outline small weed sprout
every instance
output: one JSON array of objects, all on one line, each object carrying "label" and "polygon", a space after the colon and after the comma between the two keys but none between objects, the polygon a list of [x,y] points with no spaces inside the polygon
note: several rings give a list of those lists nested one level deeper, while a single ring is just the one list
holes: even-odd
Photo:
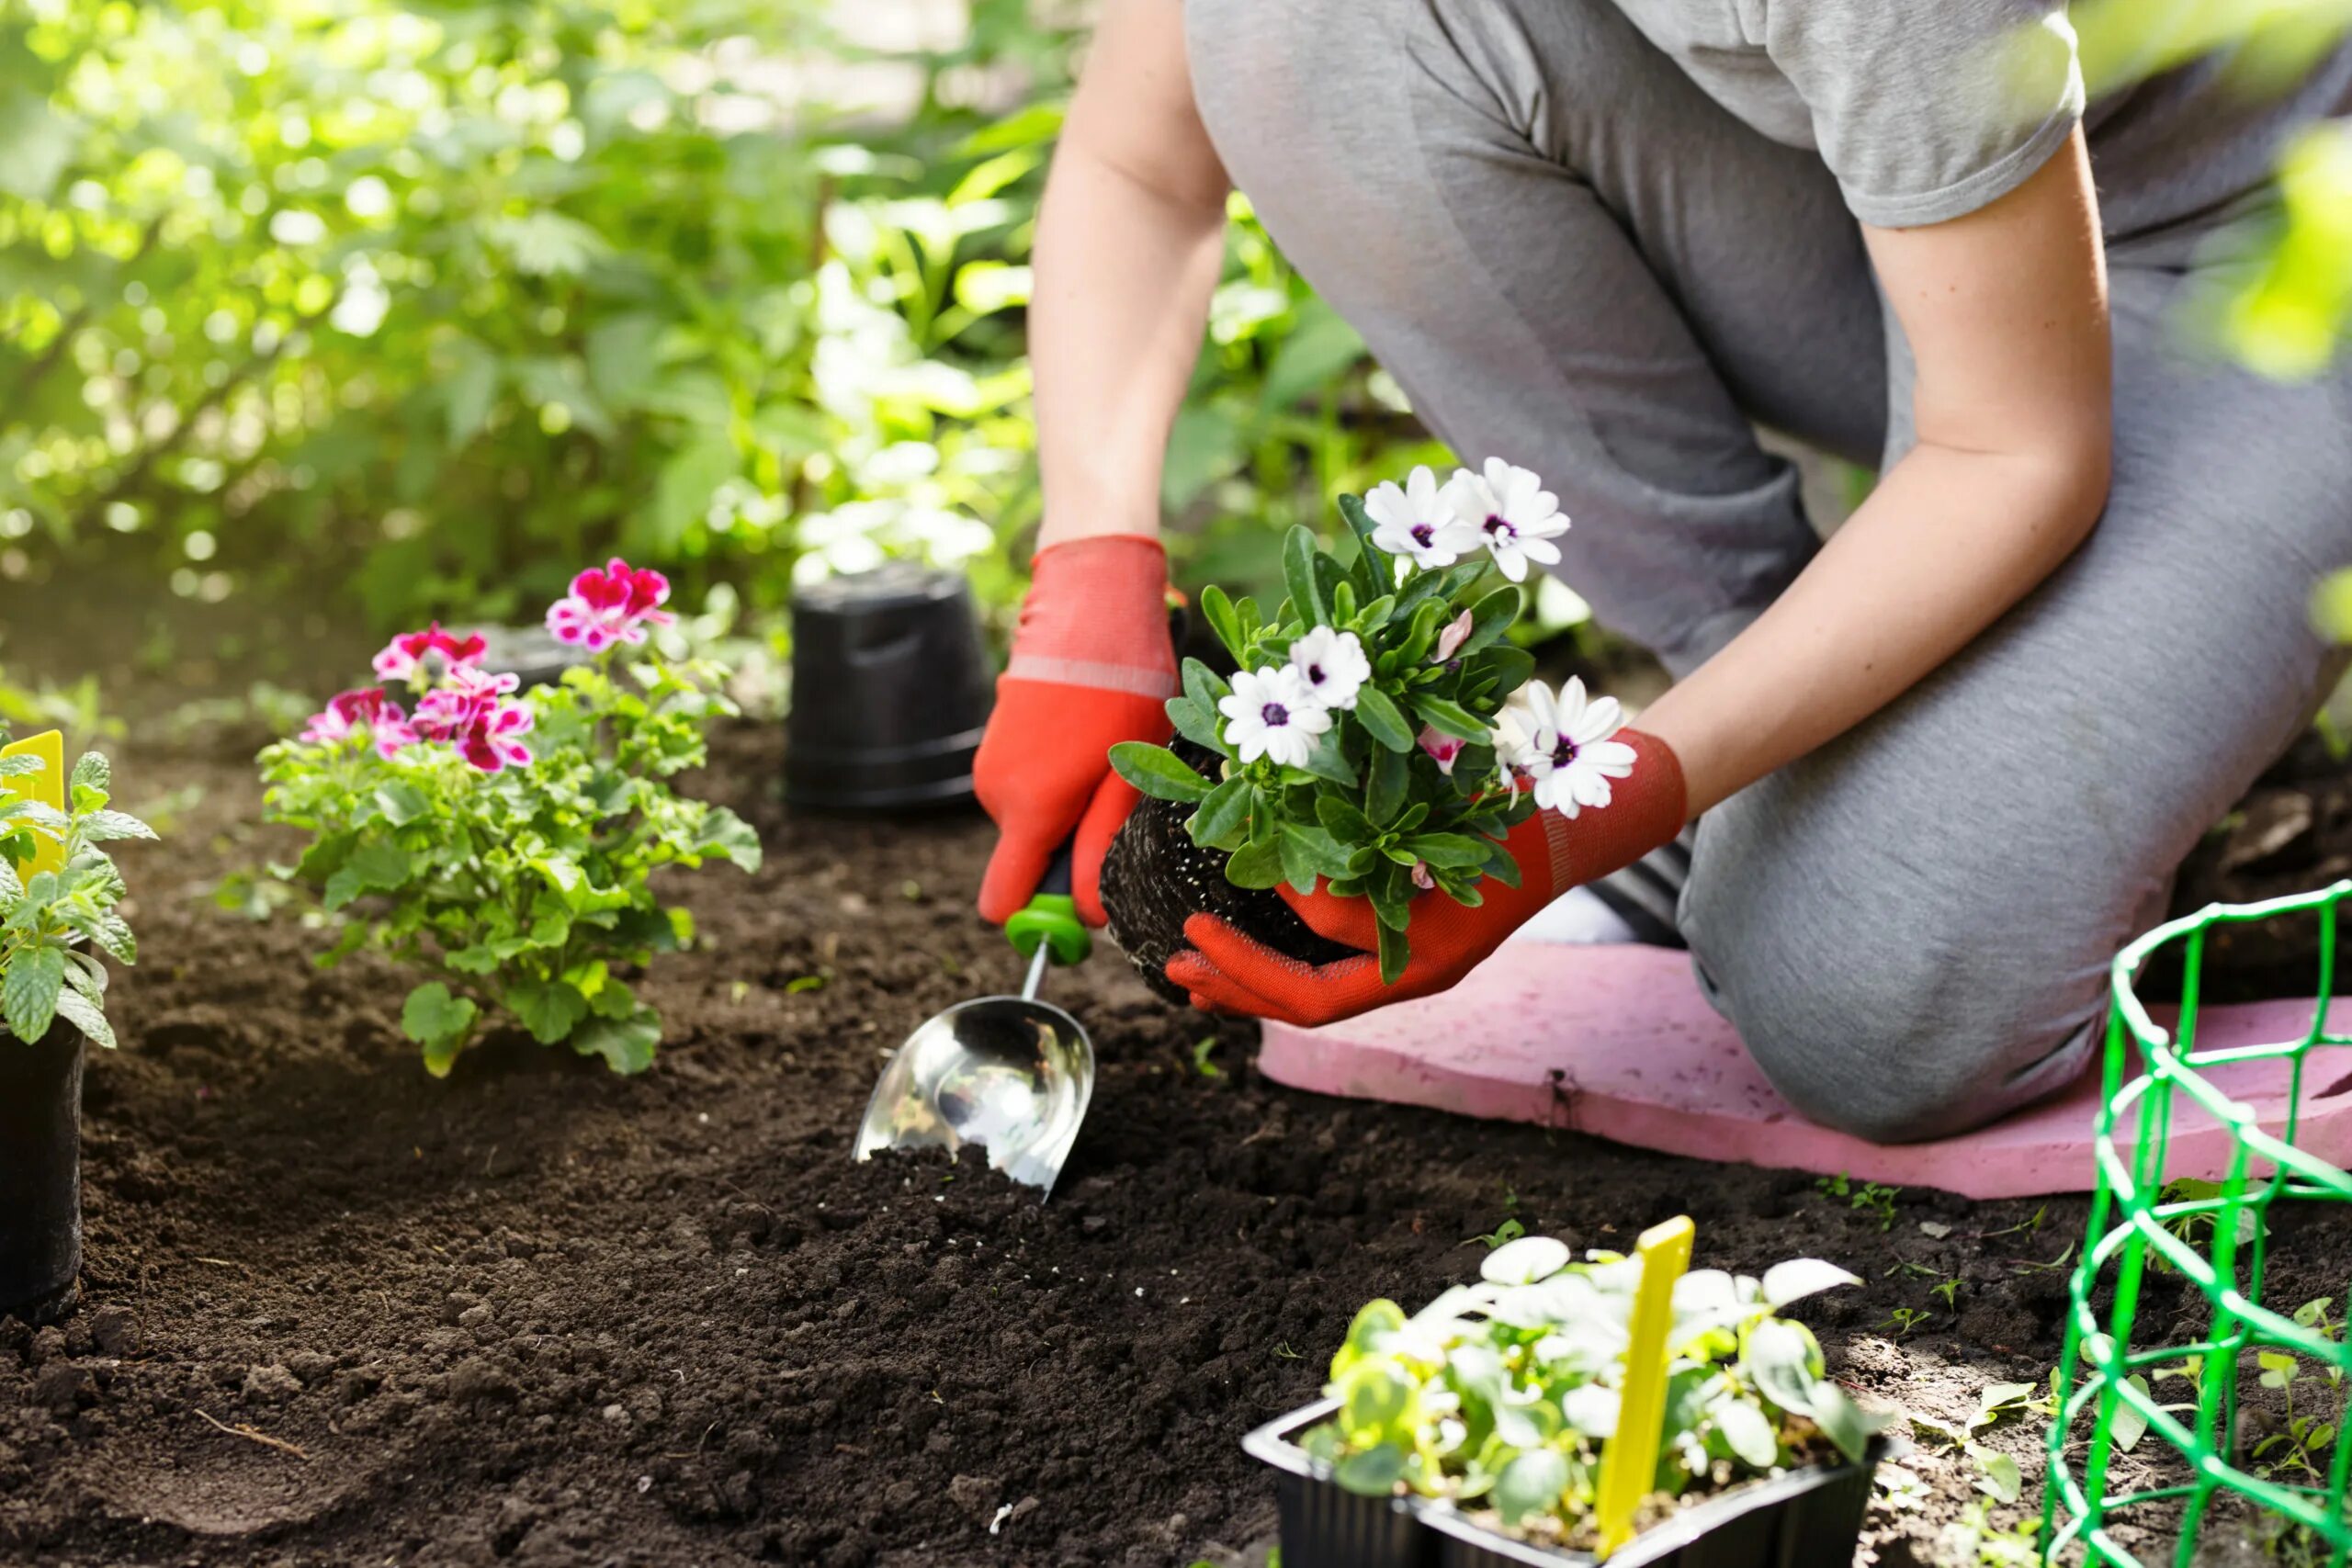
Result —
[{"label": "small weed sprout", "polygon": [[1219,1042],[1216,1036],[1212,1034],[1196,1041],[1190,1049],[1192,1066],[1195,1073],[1204,1078],[1216,1079],[1226,1076],[1225,1070],[1211,1059]]},{"label": "small weed sprout", "polygon": [[1923,1309],[1904,1306],[1894,1308],[1886,1322],[1881,1325],[1882,1329],[1891,1329],[1895,1338],[1905,1337],[1929,1318],[1930,1314]]},{"label": "small weed sprout", "polygon": [[1856,1185],[1845,1172],[1821,1179],[1815,1186],[1824,1195],[1847,1201],[1852,1210],[1876,1219],[1882,1231],[1891,1231],[1896,1220],[1895,1200],[1902,1189],[1866,1182]]}]

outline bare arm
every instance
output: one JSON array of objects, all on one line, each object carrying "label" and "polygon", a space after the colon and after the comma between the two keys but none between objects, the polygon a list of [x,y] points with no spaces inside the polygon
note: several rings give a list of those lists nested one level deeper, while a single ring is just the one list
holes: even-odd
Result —
[{"label": "bare arm", "polygon": [[1195,111],[1185,59],[1181,0],[1112,0],[1105,8],[1049,175],[1035,245],[1031,348],[1046,508],[1041,546],[1108,532],[1157,535],[1164,446],[1198,353],[1222,254],[1227,178]]},{"label": "bare arm", "polygon": [[2086,152],[2080,132],[2024,186],[1974,214],[1928,228],[1864,231],[1879,279],[1915,353],[1917,446],[1888,471],[1869,499],[1769,611],[1644,714],[1640,726],[1669,743],[1683,761],[1692,815],[1838,735],[1889,703],[1950,658],[2056,569],[2090,532],[2106,500],[2110,457],[2111,369],[2104,261]]}]

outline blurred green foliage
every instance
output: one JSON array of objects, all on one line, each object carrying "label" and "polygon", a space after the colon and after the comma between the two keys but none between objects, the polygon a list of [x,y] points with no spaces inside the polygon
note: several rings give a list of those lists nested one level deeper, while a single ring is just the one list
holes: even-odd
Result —
[{"label": "blurred green foliage", "polygon": [[[427,615],[506,617],[545,600],[577,564],[615,547],[674,574],[686,604],[725,582],[754,627],[808,578],[910,552],[967,569],[994,612],[1013,602],[1038,510],[1023,336],[1033,220],[1079,37],[1022,0],[974,0],[950,45],[879,59],[831,33],[810,0],[19,0],[0,22],[0,576],[21,582],[82,570],[164,583],[189,599],[299,594],[384,628]],[[1226,273],[1164,479],[1179,576],[1249,588],[1273,581],[1283,527],[1419,461],[1444,462],[1355,333],[1290,271],[1237,197]],[[2297,154],[2278,243],[2228,319],[2230,341],[2266,370],[2296,375],[2326,359],[2352,313],[2347,145],[2340,135]],[[900,71],[910,89],[889,110],[828,108],[825,62]],[[2154,60],[2087,4],[2089,40],[2118,73]],[[2199,0],[2175,17],[2181,50],[2227,33],[2229,5]],[[1553,626],[1581,618],[1575,595],[1555,589],[1538,609]]]},{"label": "blurred green foliage", "polygon": [[[1023,6],[980,0],[955,48],[914,58],[921,85],[906,113],[858,123],[778,85],[780,68],[819,54],[856,62],[803,0],[212,0],[175,5],[42,0],[0,30],[0,569],[19,577],[80,562],[156,576],[192,598],[331,586],[380,627],[434,614],[509,615],[547,596],[576,564],[612,547],[679,574],[688,593],[726,580],[754,612],[782,604],[795,581],[907,552],[968,568],[991,606],[1018,593],[1019,542],[1038,513],[1022,329],[1035,207],[1068,90],[1071,33],[1033,24]],[[1351,330],[1313,299],[1245,216],[1168,477],[1168,502],[1195,527],[1179,559],[1238,581],[1267,571],[1280,525],[1423,454],[1423,438]],[[1012,81],[1011,107],[971,87]]]}]

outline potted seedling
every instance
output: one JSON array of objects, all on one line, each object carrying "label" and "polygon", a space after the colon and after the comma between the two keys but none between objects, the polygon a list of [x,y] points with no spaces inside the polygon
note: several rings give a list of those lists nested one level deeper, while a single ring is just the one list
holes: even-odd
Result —
[{"label": "potted seedling", "polygon": [[[1363,1308],[1333,1361],[1326,1399],[1251,1435],[1250,1451],[1281,1470],[1284,1562],[1294,1568],[1383,1568],[1428,1561],[1476,1564],[1704,1562],[1713,1568],[1825,1568],[1851,1561],[1870,1487],[1871,1450],[1883,1418],[1863,1413],[1826,1375],[1814,1335],[1780,1313],[1803,1297],[1860,1281],[1834,1265],[1808,1258],[1781,1263],[1757,1279],[1702,1269],[1644,1285],[1645,1259],[1597,1252],[1576,1263],[1564,1242],[1530,1235],[1490,1252],[1478,1284],[1452,1288],[1410,1318],[1387,1300]],[[1640,1469],[1621,1487],[1606,1475],[1621,1425],[1640,1426]],[[1652,1359],[1647,1391],[1637,1387],[1644,1344]]]},{"label": "potted seedling", "polygon": [[0,1313],[40,1325],[63,1315],[74,1305],[81,1249],[78,1118],[85,1046],[117,1043],[105,1012],[107,974],[100,954],[128,964],[135,960],[135,938],[119,908],[126,886],[102,845],[113,840],[155,837],[143,822],[109,806],[110,769],[103,754],[86,753],[65,778],[57,735],[51,732],[0,753],[0,1015],[11,1038],[0,1041]]},{"label": "potted seedling", "polygon": [[705,724],[736,710],[720,692],[726,671],[705,660],[667,658],[649,634],[670,620],[667,580],[617,559],[581,573],[546,616],[548,631],[581,657],[554,682],[520,692],[516,673],[485,669],[483,639],[432,627],[395,638],[374,660],[380,684],[340,693],[296,739],[270,746],[260,756],[267,819],[304,830],[309,841],[290,876],[311,886],[344,927],[322,964],[370,948],[423,975],[403,998],[401,1024],[434,1076],[446,1076],[465,1049],[498,1022],[632,1074],[651,1065],[662,1022],[623,976],[692,941],[689,911],[662,905],[648,879],[656,869],[722,860],[756,871],[761,849],[753,831],[731,811],[679,795],[669,781],[706,761]]},{"label": "potted seedling", "polygon": [[[1185,994],[1162,974],[1191,915],[1206,910],[1284,955],[1318,965],[1351,954],[1310,931],[1274,890],[1281,885],[1368,899],[1377,916],[1380,975],[1393,984],[1410,957],[1410,905],[1425,892],[1476,905],[1487,877],[1517,887],[1520,869],[1500,840],[1568,780],[1528,739],[1563,723],[1552,694],[1530,683],[1533,658],[1504,638],[1519,613],[1528,563],[1557,560],[1552,539],[1568,526],[1535,474],[1490,459],[1480,475],[1463,470],[1442,486],[1427,468],[1338,504],[1354,545],[1346,562],[1299,526],[1283,542],[1285,597],[1271,615],[1211,585],[1199,597],[1202,615],[1238,667],[1229,682],[1193,658],[1182,662],[1182,693],[1167,704],[1177,738],[1170,748],[1127,742],[1111,749],[1112,766],[1147,797],[1112,843],[1100,884],[1112,934],[1156,989],[1180,1002]],[[1604,698],[1585,708],[1580,684],[1567,694],[1591,772],[1611,760],[1617,705]]]}]

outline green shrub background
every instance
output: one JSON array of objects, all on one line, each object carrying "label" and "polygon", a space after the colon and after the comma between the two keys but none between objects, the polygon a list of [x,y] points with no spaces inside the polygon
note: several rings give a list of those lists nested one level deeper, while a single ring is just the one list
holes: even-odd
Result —
[{"label": "green shrub background", "polygon": [[[1038,506],[1023,332],[1035,209],[1082,33],[1022,0],[975,0],[953,46],[894,57],[916,87],[891,113],[828,108],[819,60],[863,62],[808,0],[21,0],[0,18],[0,581],[22,586],[93,571],[201,602],[298,593],[379,630],[431,615],[500,617],[544,602],[575,564],[613,548],[674,574],[684,603],[726,581],[755,615],[785,605],[796,580],[908,553],[966,568],[996,613],[1016,598]],[[1287,269],[1238,200],[1210,338],[1177,429],[1165,484],[1184,581],[1270,583],[1284,525],[1322,518],[1325,497],[1442,457],[1350,329]],[[2346,190],[2316,197],[2264,282],[2272,361],[2331,342],[2346,310],[2352,158],[2313,159]],[[1573,596],[1555,594],[1552,621],[1575,619]]]}]

